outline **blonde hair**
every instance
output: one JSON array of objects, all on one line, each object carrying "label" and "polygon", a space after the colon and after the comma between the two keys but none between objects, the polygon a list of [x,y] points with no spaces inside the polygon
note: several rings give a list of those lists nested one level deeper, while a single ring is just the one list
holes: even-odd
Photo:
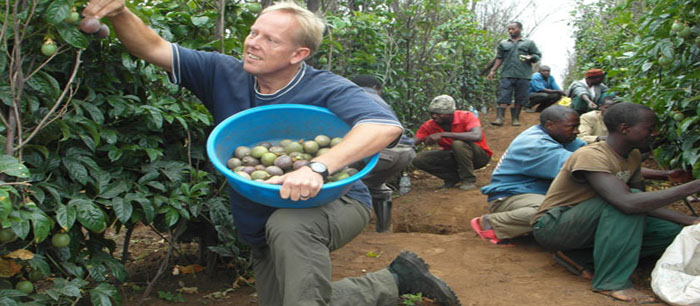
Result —
[{"label": "blonde hair", "polygon": [[298,42],[301,46],[309,48],[310,51],[309,56],[313,55],[318,49],[322,41],[325,24],[323,19],[312,12],[302,7],[291,1],[280,1],[264,9],[260,15],[272,12],[279,11],[291,14],[295,17],[301,28],[298,32],[297,39]]}]

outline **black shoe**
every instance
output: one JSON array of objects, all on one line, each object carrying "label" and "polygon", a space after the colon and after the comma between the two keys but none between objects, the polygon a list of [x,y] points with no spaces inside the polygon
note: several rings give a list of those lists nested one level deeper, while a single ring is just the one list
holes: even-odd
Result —
[{"label": "black shoe", "polygon": [[440,189],[447,189],[455,187],[457,185],[458,181],[446,181],[445,179],[444,184],[437,188]]},{"label": "black shoe", "polygon": [[424,296],[435,300],[445,306],[460,306],[461,302],[451,288],[443,281],[438,278],[429,271],[427,263],[415,253],[408,251],[403,251],[391,262],[388,268],[390,272],[396,276],[399,290],[399,295],[420,293]]}]

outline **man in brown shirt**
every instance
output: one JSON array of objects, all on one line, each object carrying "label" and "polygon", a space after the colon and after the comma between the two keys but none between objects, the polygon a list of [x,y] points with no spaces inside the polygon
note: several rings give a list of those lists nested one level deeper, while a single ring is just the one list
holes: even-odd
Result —
[{"label": "man in brown shirt", "polygon": [[562,251],[594,272],[592,283],[593,290],[624,301],[645,302],[653,301],[654,298],[634,289],[629,278],[635,269],[640,257],[662,253],[680,231],[682,225],[700,223],[699,219],[663,207],[700,191],[700,179],[664,190],[650,192],[641,192],[644,188],[641,172],[641,150],[648,150],[656,134],[655,130],[656,116],[648,107],[632,103],[620,103],[610,107],[605,114],[604,121],[610,133],[605,142],[598,142],[577,150],[567,161],[553,182],[533,222],[533,234],[538,243],[551,251]]}]

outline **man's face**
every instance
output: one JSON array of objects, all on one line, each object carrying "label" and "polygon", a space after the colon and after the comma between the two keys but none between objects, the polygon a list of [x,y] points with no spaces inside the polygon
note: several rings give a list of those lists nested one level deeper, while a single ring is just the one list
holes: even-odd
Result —
[{"label": "man's face", "polygon": [[604,78],[604,76],[596,76],[594,77],[590,77],[586,78],[586,79],[590,85],[597,85],[601,84]]},{"label": "man's face", "polygon": [[579,134],[578,128],[580,123],[578,114],[569,113],[564,119],[557,121],[548,121],[545,125],[545,129],[550,136],[555,140],[560,143],[567,144],[571,142],[576,139],[577,134]]},{"label": "man's face", "polygon": [[656,116],[651,110],[642,110],[639,115],[643,117],[643,119],[628,128],[629,129],[626,135],[626,139],[632,143],[633,143],[634,147],[643,152],[651,151],[651,146],[658,134],[656,130]]},{"label": "man's face", "polygon": [[290,68],[295,64],[301,61],[299,53],[306,49],[300,46],[295,40],[299,26],[297,21],[291,14],[278,11],[274,11],[260,16],[251,27],[250,33],[246,38],[244,43],[243,62],[243,66],[246,71],[256,76],[263,76],[276,73]]},{"label": "man's face", "polygon": [[511,37],[512,38],[516,38],[520,37],[521,33],[521,29],[519,28],[517,24],[513,23],[509,24],[508,23],[507,30],[508,32]]},{"label": "man's face", "polygon": [[437,123],[441,125],[446,124],[451,124],[453,120],[453,113],[447,114],[430,113],[431,118]]},{"label": "man's face", "polygon": [[540,69],[539,72],[540,72],[542,76],[545,80],[549,78],[550,74],[550,69]]}]

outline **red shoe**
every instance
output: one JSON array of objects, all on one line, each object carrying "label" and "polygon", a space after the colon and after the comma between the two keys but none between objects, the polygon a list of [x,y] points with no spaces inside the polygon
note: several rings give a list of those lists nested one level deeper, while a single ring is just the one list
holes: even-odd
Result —
[{"label": "red shoe", "polygon": [[476,217],[472,219],[470,223],[472,228],[477,234],[482,239],[494,244],[501,244],[501,240],[500,240],[496,237],[495,232],[493,229],[487,230],[483,230],[481,226],[481,217]]}]

